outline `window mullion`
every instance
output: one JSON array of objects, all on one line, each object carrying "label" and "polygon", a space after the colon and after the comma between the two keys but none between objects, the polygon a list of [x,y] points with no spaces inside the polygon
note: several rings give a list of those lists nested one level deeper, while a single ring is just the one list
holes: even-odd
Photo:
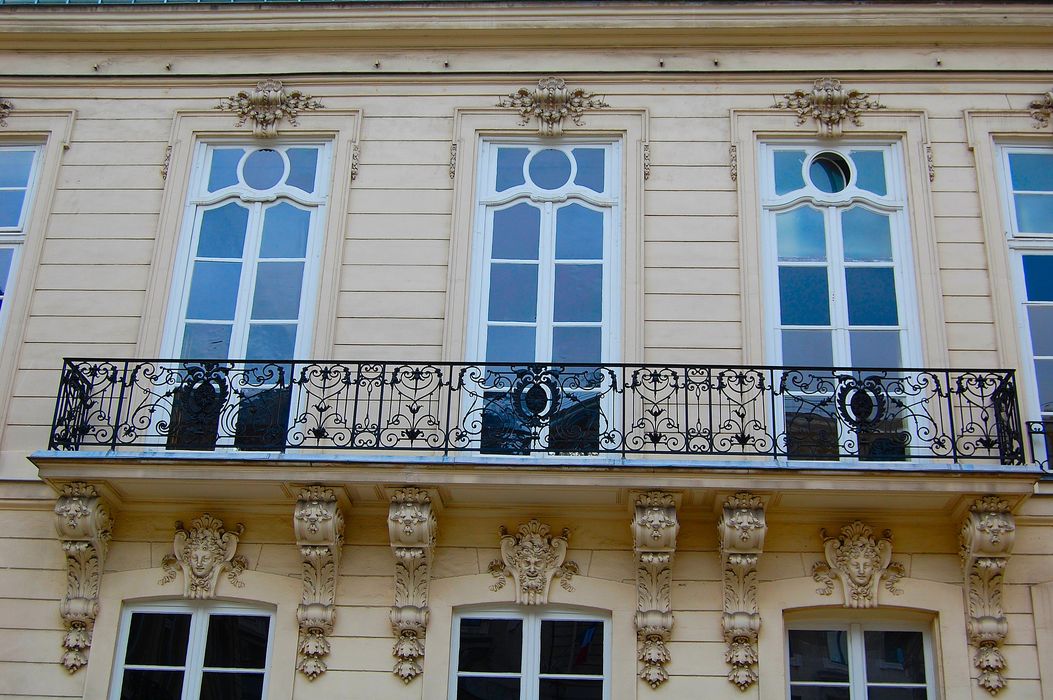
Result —
[{"label": "window mullion", "polygon": [[202,673],[207,636],[209,615],[206,611],[198,609],[193,611],[191,619],[191,629],[188,638],[188,646],[186,654],[183,687],[183,700],[195,700],[199,699],[202,680]]},{"label": "window mullion", "polygon": [[229,359],[244,359],[247,355],[248,334],[251,317],[251,307],[257,281],[256,279],[262,234],[263,204],[259,202],[249,203],[250,213],[246,231],[246,238],[242,254],[242,266],[238,297],[232,331],[229,353]]},{"label": "window mullion", "polygon": [[538,261],[539,267],[538,273],[537,326],[536,349],[535,359],[539,362],[552,362],[555,261],[555,214],[556,210],[551,202],[544,202],[542,211]]},{"label": "window mullion", "polygon": [[849,337],[849,325],[847,296],[846,267],[844,261],[844,250],[841,223],[841,208],[827,205],[824,219],[827,229],[827,250],[831,300],[831,319],[834,366],[852,366]]},{"label": "window mullion", "polygon": [[523,657],[521,661],[521,700],[531,700],[539,696],[540,688],[539,676],[540,672],[540,634],[541,622],[539,614],[528,614],[524,618],[524,624]]},{"label": "window mullion", "polygon": [[851,623],[849,627],[849,655],[850,659],[849,674],[852,700],[867,700],[866,658],[864,644],[864,637],[862,626],[857,623]]}]

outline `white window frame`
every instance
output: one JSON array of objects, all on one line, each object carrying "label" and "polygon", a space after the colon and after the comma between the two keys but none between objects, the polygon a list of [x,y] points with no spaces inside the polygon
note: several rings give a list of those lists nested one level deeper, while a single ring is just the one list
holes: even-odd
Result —
[{"label": "white window frame", "polygon": [[23,200],[17,225],[0,227],[0,248],[12,250],[12,256],[6,279],[0,279],[0,285],[3,289],[2,304],[0,304],[0,338],[2,338],[11,305],[10,293],[17,281],[22,253],[27,236],[26,227],[39,187],[40,172],[43,158],[43,146],[39,144],[9,143],[0,143],[0,151],[28,151],[34,154],[27,181],[26,194]]},{"label": "white window frame", "polygon": [[[451,628],[449,698],[457,698],[458,677],[493,677],[508,678],[517,675],[511,672],[458,672],[461,619],[518,619],[523,621],[523,635],[522,656],[519,675],[520,681],[520,700],[536,700],[539,690],[540,670],[540,630],[542,621],[556,620],[575,621],[597,621],[603,623],[603,661],[602,700],[610,700],[612,689],[612,629],[611,616],[594,612],[567,609],[537,608],[526,607],[512,608],[497,608],[463,608],[455,611]],[[595,676],[560,675],[555,677],[568,680],[579,679],[596,680]]]},{"label": "white window frame", "polygon": [[[269,624],[266,657],[262,673],[263,679],[261,698],[267,698],[276,632],[276,618],[274,610],[266,607],[231,602],[189,601],[178,601],[126,604],[122,609],[110,687],[109,700],[120,700],[124,674],[126,653],[131,620],[134,613],[175,614],[190,615],[191,619],[181,699],[186,700],[197,700],[204,669],[203,665],[209,618],[213,615],[249,615],[269,618]],[[239,673],[256,669],[237,669]]]},{"label": "white window frame", "polygon": [[[844,631],[848,633],[849,683],[838,687],[849,687],[850,700],[867,700],[866,664],[863,634],[868,631],[894,631],[921,632],[923,640],[923,656],[925,667],[925,681],[924,686],[928,700],[938,700],[931,629],[931,625],[922,622],[898,619],[877,619],[868,620],[809,617],[797,620],[791,618],[786,621],[783,643],[787,699],[792,698],[792,686],[829,686],[837,684],[830,682],[791,682],[789,636],[792,631]],[[882,687],[899,687],[916,688],[920,685],[886,684]]]},{"label": "white window frame", "polygon": [[[551,318],[554,269],[554,215],[546,215],[557,203],[576,202],[587,204],[589,208],[610,209],[610,216],[604,230],[603,293],[601,331],[601,363],[619,362],[621,357],[621,300],[620,289],[623,220],[622,189],[622,143],[620,138],[571,138],[552,140],[518,137],[482,137],[479,142],[475,209],[472,246],[471,286],[466,343],[468,362],[486,362],[487,315],[489,294],[489,274],[493,212],[525,201],[543,206],[538,267],[538,316],[536,320],[535,354],[534,363],[551,364],[552,330],[555,325]],[[604,179],[606,195],[600,195],[571,181],[557,190],[535,190],[525,197],[522,185],[500,193],[495,191],[497,152],[501,146],[533,147],[542,150],[551,148],[568,152],[573,148],[600,147],[606,150]],[[546,356],[538,356],[537,350],[547,348]],[[547,303],[540,303],[543,294]]]},{"label": "white window frame", "polygon": [[[324,231],[331,178],[332,142],[325,139],[287,140],[265,144],[242,140],[217,139],[198,142],[195,148],[183,216],[183,224],[165,325],[163,356],[180,358],[197,239],[200,233],[199,223],[204,211],[238,201],[250,209],[246,236],[254,241],[258,252],[258,237],[262,235],[261,212],[264,204],[284,200],[312,210],[304,272],[301,288],[300,309],[293,359],[305,356],[311,346],[315,321]],[[315,193],[306,197],[289,187],[261,192],[237,185],[226,187],[212,194],[207,191],[211,151],[216,148],[244,148],[248,150],[297,146],[319,146]],[[246,280],[255,279],[255,268],[259,261],[258,255],[242,257],[241,279],[227,359],[240,360],[244,358],[247,343],[252,287]]]},{"label": "white window frame", "polygon": [[[758,144],[761,211],[761,240],[765,258],[762,264],[765,298],[766,354],[776,366],[783,364],[779,286],[779,264],[775,225],[775,214],[793,209],[806,202],[814,202],[823,215],[827,232],[827,259],[824,264],[828,272],[830,321],[834,365],[852,365],[849,338],[849,330],[897,330],[900,334],[901,368],[917,367],[922,354],[918,334],[913,330],[920,328],[919,321],[907,194],[906,169],[902,145],[899,141],[864,139],[840,140],[834,143],[811,140],[785,139],[765,139]],[[833,209],[848,210],[858,203],[890,215],[898,326],[848,326],[846,294],[843,271],[852,266],[834,255],[842,253],[842,241],[834,234],[841,230],[830,225]],[[830,195],[813,187],[805,177],[805,195],[799,190],[779,196],[775,194],[773,150],[788,147],[808,152],[804,168],[805,172],[816,154],[831,151],[842,155],[854,171],[848,151],[857,148],[884,149],[889,155],[886,173],[887,194],[883,197],[854,188]],[[816,330],[828,328],[816,325]]]}]

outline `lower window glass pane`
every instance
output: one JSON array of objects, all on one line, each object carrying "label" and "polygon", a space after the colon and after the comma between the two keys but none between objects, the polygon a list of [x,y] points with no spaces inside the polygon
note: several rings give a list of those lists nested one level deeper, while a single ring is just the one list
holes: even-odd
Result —
[{"label": "lower window glass pane", "polygon": [[539,700],[602,700],[602,681],[578,680],[541,679],[539,687]]},{"label": "lower window glass pane", "polygon": [[867,700],[927,700],[927,691],[923,688],[903,688],[881,687],[869,687],[868,690]]},{"label": "lower window glass pane", "polygon": [[[823,631],[815,630],[793,630],[789,632],[790,681],[848,682],[848,632],[840,630]],[[812,698],[828,697],[824,695],[808,696],[801,697]],[[829,697],[841,697],[836,694]]]},{"label": "lower window glass pane", "polygon": [[121,690],[121,700],[179,700],[182,691],[183,671],[165,671],[125,670]]},{"label": "lower window glass pane", "polygon": [[540,670],[542,674],[603,675],[603,622],[593,620],[568,620],[566,621],[543,621],[541,627],[541,647]]},{"label": "lower window glass pane", "polygon": [[214,615],[210,617],[204,661],[205,667],[242,668],[263,669],[265,666],[270,618],[265,616],[233,615]]},{"label": "lower window glass pane", "polygon": [[850,692],[848,687],[799,686],[791,686],[790,695],[790,700],[850,700]]},{"label": "lower window glass pane", "polygon": [[867,663],[867,681],[873,683],[925,683],[925,674],[923,636],[921,632],[911,631],[866,631],[864,640]]},{"label": "lower window glass pane", "polygon": [[264,675],[257,673],[216,673],[204,672],[202,678],[200,700],[258,700],[262,698]]},{"label": "lower window glass pane", "polygon": [[458,678],[457,700],[519,700],[520,694],[520,680],[513,678],[462,678]]}]

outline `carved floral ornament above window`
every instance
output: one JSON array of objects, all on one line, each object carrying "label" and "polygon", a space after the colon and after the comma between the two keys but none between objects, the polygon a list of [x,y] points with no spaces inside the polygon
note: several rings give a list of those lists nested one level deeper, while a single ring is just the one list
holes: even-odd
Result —
[{"label": "carved floral ornament above window", "polygon": [[1053,116],[1053,88],[1039,98],[1032,101],[1029,105],[1030,114],[1035,121],[1034,128],[1039,129],[1048,127]]},{"label": "carved floral ornament above window", "polygon": [[499,100],[498,106],[515,108],[520,112],[522,126],[528,124],[532,118],[537,117],[539,135],[557,137],[563,134],[565,120],[569,117],[576,126],[583,126],[583,116],[586,110],[606,108],[610,106],[599,97],[580,88],[568,88],[565,80],[553,76],[540,79],[534,88],[525,87]]},{"label": "carved floral ornament above window", "polygon": [[8,100],[0,98],[0,127],[7,125],[6,120],[13,108],[12,103]]},{"label": "carved floral ornament above window", "polygon": [[802,125],[809,119],[815,120],[818,136],[835,137],[842,135],[845,120],[857,126],[863,126],[862,115],[863,111],[886,109],[875,99],[870,99],[870,95],[856,90],[845,90],[840,80],[832,78],[820,78],[815,81],[811,90],[800,90],[783,95],[785,101],[776,101],[774,107],[780,109],[791,109],[797,113],[797,124]]},{"label": "carved floral ornament above window", "polygon": [[276,136],[278,124],[285,118],[294,126],[298,125],[297,118],[300,112],[324,108],[322,104],[316,99],[297,90],[287,91],[280,80],[268,79],[258,82],[255,89],[240,91],[231,97],[222,99],[215,109],[234,112],[239,117],[236,126],[242,126],[247,122],[252,121],[254,137],[267,138]]}]

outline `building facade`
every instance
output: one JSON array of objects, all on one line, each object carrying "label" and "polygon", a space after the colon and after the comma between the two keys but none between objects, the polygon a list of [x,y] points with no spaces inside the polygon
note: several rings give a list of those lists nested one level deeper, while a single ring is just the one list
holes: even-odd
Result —
[{"label": "building facade", "polygon": [[5,2],[0,16],[0,698],[688,698],[1053,698],[1053,500],[1045,475],[1053,375],[1053,10],[1041,3],[435,2],[86,5]]}]

